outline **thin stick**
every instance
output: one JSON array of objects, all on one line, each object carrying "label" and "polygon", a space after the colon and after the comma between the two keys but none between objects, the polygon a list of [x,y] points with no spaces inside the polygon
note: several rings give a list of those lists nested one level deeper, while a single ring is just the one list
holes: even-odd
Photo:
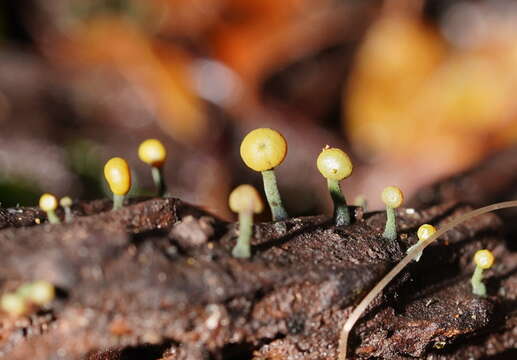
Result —
[{"label": "thin stick", "polygon": [[517,200],[509,201],[497,203],[474,210],[455,219],[441,228],[433,235],[424,241],[419,242],[417,246],[408,253],[391,271],[387,273],[367,295],[363,299],[350,315],[342,328],[339,341],[338,356],[338,360],[346,360],[348,336],[354,325],[364,312],[373,299],[386,287],[389,282],[403,270],[405,266],[409,263],[422,251],[439,237],[456,226],[470,219],[479,215],[501,209],[513,207],[517,207]]}]

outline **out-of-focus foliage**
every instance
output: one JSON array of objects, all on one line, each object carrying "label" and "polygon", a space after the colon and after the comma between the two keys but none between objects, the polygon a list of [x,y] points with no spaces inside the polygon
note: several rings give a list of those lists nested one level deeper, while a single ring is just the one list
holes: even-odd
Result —
[{"label": "out-of-focus foliage", "polygon": [[[149,172],[136,157],[137,145],[147,137],[161,138],[170,155],[164,169],[172,194],[201,205],[221,216],[229,215],[226,202],[230,189],[240,183],[260,184],[260,177],[247,169],[237,154],[242,137],[254,127],[272,127],[285,134],[290,152],[278,170],[280,188],[290,214],[311,214],[331,205],[314,161],[325,144],[347,150],[354,162],[354,175],[346,180],[346,198],[365,195],[372,209],[381,205],[378,194],[388,184],[398,184],[409,198],[415,189],[448,173],[457,172],[492,151],[515,142],[517,134],[517,108],[512,97],[517,86],[517,8],[511,1],[347,0],[23,0],[0,3],[0,11],[5,11],[5,40],[0,47],[0,175],[7,183],[32,184],[27,193],[44,191],[84,198],[102,197],[105,186],[99,167],[111,156],[127,157],[134,173],[136,195],[153,189]],[[0,192],[0,201],[9,197]]]},{"label": "out-of-focus foliage", "polygon": [[408,12],[385,12],[370,29],[356,56],[356,63],[344,101],[346,108],[344,126],[356,149],[365,154],[378,156],[387,161],[405,162],[411,166],[418,166],[424,171],[444,173],[456,171],[478,160],[488,152],[515,142],[517,135],[517,116],[514,96],[517,85],[517,8],[506,2],[487,3],[478,5],[464,2],[451,7],[445,15],[439,27],[426,24],[419,14]]}]

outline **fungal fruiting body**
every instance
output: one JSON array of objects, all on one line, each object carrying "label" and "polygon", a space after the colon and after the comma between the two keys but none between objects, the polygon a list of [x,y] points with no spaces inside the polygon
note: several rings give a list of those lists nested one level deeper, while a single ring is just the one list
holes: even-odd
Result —
[{"label": "fungal fruiting body", "polygon": [[13,317],[18,317],[23,315],[27,313],[29,308],[27,303],[25,299],[21,296],[17,294],[13,293],[5,293],[0,299],[0,306],[1,310]]},{"label": "fungal fruiting body", "polygon": [[282,163],[287,153],[287,143],[284,137],[278,132],[272,129],[266,128],[260,128],[252,131],[246,135],[241,144],[240,149],[240,155],[244,162],[249,168],[262,173],[266,197],[272,212],[272,217],[274,221],[284,220],[289,217],[283,206],[277,184],[274,168]]},{"label": "fungal fruiting body", "polygon": [[[418,243],[426,240],[431,236],[437,231],[435,227],[433,225],[427,224],[422,224],[417,231],[418,242],[407,249],[407,251],[408,255],[411,251],[417,247]],[[421,250],[415,255],[414,259],[417,263],[419,261],[422,255],[423,251]]]},{"label": "fungal fruiting body", "polygon": [[263,203],[258,192],[253,186],[245,184],[239,186],[232,191],[229,198],[229,206],[232,211],[238,213],[239,217],[239,235],[235,246],[232,251],[232,256],[239,258],[249,258],[251,255],[251,240],[253,229],[253,214],[260,213],[263,211]]},{"label": "fungal fruiting body", "polygon": [[317,167],[320,172],[327,180],[328,188],[334,204],[334,221],[337,226],[345,225],[349,225],[351,220],[349,210],[346,201],[339,184],[340,181],[348,177],[352,174],[353,168],[352,162],[347,154],[341,150],[336,148],[330,148],[326,146],[319,155],[317,159]]},{"label": "fungal fruiting body", "polygon": [[48,219],[51,224],[58,224],[60,223],[60,219],[58,217],[55,212],[58,206],[58,202],[57,197],[53,195],[48,193],[44,193],[40,198],[39,202],[39,206],[42,210],[46,212],[47,216]]},{"label": "fungal fruiting body", "polygon": [[151,170],[153,181],[158,191],[159,196],[163,196],[166,192],[166,184],[164,180],[163,170],[163,166],[167,157],[167,152],[163,144],[159,140],[155,139],[147,139],[141,143],[138,149],[138,155],[141,160],[151,166]]},{"label": "fungal fruiting body", "polygon": [[403,201],[403,194],[401,190],[397,187],[393,186],[388,186],[382,191],[382,195],[381,197],[386,206],[387,219],[384,232],[383,237],[389,240],[397,240],[396,214],[395,209],[401,205]]},{"label": "fungal fruiting body", "polygon": [[54,300],[55,296],[55,289],[54,285],[46,281],[40,280],[32,283],[30,287],[30,290],[28,298],[32,303],[37,305],[42,306],[46,305]]},{"label": "fungal fruiting body", "polygon": [[129,192],[131,185],[131,175],[129,167],[127,162],[122,158],[118,157],[114,157],[107,162],[104,167],[104,174],[110,188],[114,195],[113,198],[113,210],[119,209],[123,206],[124,196]]},{"label": "fungal fruiting body", "polygon": [[489,269],[493,265],[494,261],[494,255],[490,250],[484,249],[476,252],[474,256],[474,262],[476,266],[475,270],[471,279],[472,290],[475,295],[482,296],[486,296],[486,287],[482,281],[483,277],[483,270]]},{"label": "fungal fruiting body", "polygon": [[65,214],[65,221],[66,223],[70,223],[72,221],[73,217],[71,210],[72,200],[70,197],[66,196],[60,199],[60,205],[64,208]]},{"label": "fungal fruiting body", "polygon": [[365,213],[368,209],[368,202],[367,198],[363,195],[358,195],[354,200],[354,205],[362,208]]}]

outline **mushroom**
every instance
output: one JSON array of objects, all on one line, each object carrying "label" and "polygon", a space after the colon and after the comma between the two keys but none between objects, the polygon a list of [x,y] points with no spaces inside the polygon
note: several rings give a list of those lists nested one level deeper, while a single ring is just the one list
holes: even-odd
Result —
[{"label": "mushroom", "polygon": [[73,217],[71,210],[72,200],[70,197],[66,196],[60,199],[60,205],[64,208],[65,214],[65,221],[66,223],[70,223],[72,221]]},{"label": "mushroom", "polygon": [[383,237],[389,240],[396,240],[397,236],[396,221],[396,214],[395,209],[399,207],[403,201],[403,194],[401,190],[397,187],[393,186],[387,186],[383,191],[381,196],[382,200],[386,205],[387,219],[384,232]]},{"label": "mushroom", "polygon": [[163,166],[167,157],[167,152],[164,146],[159,140],[155,139],[147,139],[141,143],[138,149],[138,155],[141,160],[151,166],[151,171],[153,180],[156,187],[158,191],[158,196],[163,196],[166,192],[166,184],[164,180],[163,170]]},{"label": "mushroom", "polygon": [[47,216],[48,219],[51,224],[59,224],[60,220],[56,214],[55,211],[56,210],[58,206],[58,202],[57,197],[52,194],[48,193],[44,193],[40,198],[39,202],[39,206],[42,210],[46,212]]},{"label": "mushroom", "polygon": [[282,204],[281,198],[278,189],[274,168],[282,163],[287,153],[287,143],[284,137],[278,132],[272,129],[266,128],[260,128],[252,131],[246,135],[241,144],[240,149],[240,155],[246,165],[253,170],[262,173],[266,197],[272,212],[272,217],[274,221],[278,221],[287,219],[288,215]]},{"label": "mushroom", "polygon": [[263,212],[263,203],[258,192],[253,186],[245,184],[239,186],[232,191],[229,197],[229,206],[232,211],[238,213],[239,217],[239,235],[235,246],[232,251],[232,256],[239,258],[249,258],[251,255],[251,238],[253,230],[253,213],[257,214]]},{"label": "mushroom", "polygon": [[41,306],[43,306],[53,301],[55,297],[55,289],[54,285],[46,281],[40,280],[34,282],[30,284],[28,289],[26,291],[27,295],[27,299],[34,304]]},{"label": "mushroom", "polygon": [[119,209],[123,206],[124,196],[129,192],[131,185],[131,175],[128,164],[123,158],[118,157],[114,157],[107,162],[104,167],[104,174],[106,179],[113,194],[113,210]]},{"label": "mushroom", "polygon": [[346,225],[350,225],[350,215],[346,200],[340,188],[339,182],[352,174],[353,168],[352,162],[347,154],[338,148],[331,148],[327,145],[321,152],[317,159],[317,167],[320,172],[327,180],[328,188],[332,199],[334,203],[334,221],[337,226]]},{"label": "mushroom", "polygon": [[27,313],[29,308],[27,303],[25,299],[21,296],[17,294],[13,293],[5,293],[0,299],[0,308],[6,313],[13,317],[18,317],[23,315]]},{"label": "mushroom", "polygon": [[486,296],[486,285],[482,282],[483,276],[483,270],[489,269],[493,264],[495,259],[493,254],[490,250],[484,249],[476,252],[474,256],[474,261],[476,265],[475,270],[471,279],[472,291],[475,295],[482,296]]},{"label": "mushroom", "polygon": [[[426,240],[431,236],[437,231],[435,227],[433,225],[427,224],[422,224],[417,231],[418,242],[407,249],[407,253],[409,254],[413,249],[417,247],[418,243]],[[419,260],[422,255],[422,251],[420,251],[415,255],[414,259],[417,263]]]}]

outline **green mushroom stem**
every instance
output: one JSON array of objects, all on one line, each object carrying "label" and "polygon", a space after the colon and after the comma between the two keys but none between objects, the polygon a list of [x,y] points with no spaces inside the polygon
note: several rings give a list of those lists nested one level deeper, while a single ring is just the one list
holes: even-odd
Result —
[{"label": "green mushroom stem", "polygon": [[386,208],[387,219],[385,229],[383,235],[383,237],[389,240],[393,241],[397,239],[396,218],[396,214],[395,209],[387,205]]},{"label": "green mushroom stem", "polygon": [[244,212],[239,212],[239,235],[235,246],[232,251],[232,255],[237,258],[251,258],[251,238],[253,230],[253,213],[248,211]]},{"label": "green mushroom stem", "polygon": [[73,215],[71,209],[72,201],[70,197],[66,196],[67,197],[63,197],[60,201],[60,205],[63,207],[65,214],[65,222],[68,223],[72,222],[73,218]]},{"label": "green mushroom stem", "polygon": [[125,195],[113,194],[113,209],[111,210],[117,210],[122,208],[123,206]]},{"label": "green mushroom stem", "polygon": [[473,275],[471,279],[472,290],[473,294],[480,296],[486,296],[486,287],[484,283],[482,282],[483,278],[483,270],[481,267],[477,266],[474,271]]},{"label": "green mushroom stem", "polygon": [[162,197],[164,196],[167,190],[166,184],[165,183],[163,179],[164,179],[163,171],[162,167],[158,167],[155,166],[151,167],[151,170],[153,181],[158,191],[158,195]]},{"label": "green mushroom stem", "polygon": [[54,210],[47,210],[46,212],[49,223],[54,224],[60,224],[60,220],[58,216],[57,215]]},{"label": "green mushroom stem", "polygon": [[71,213],[71,208],[69,206],[65,206],[64,208],[65,214],[65,222],[68,223],[72,222],[73,218],[72,211]]},{"label": "green mushroom stem", "polygon": [[338,180],[327,178],[328,187],[329,191],[334,204],[334,217],[336,226],[350,225],[350,215],[346,200],[341,190]]},{"label": "green mushroom stem", "polygon": [[278,189],[275,172],[271,169],[260,172],[262,173],[266,198],[271,209],[273,221],[280,221],[288,219],[288,215],[282,204],[282,201]]}]

